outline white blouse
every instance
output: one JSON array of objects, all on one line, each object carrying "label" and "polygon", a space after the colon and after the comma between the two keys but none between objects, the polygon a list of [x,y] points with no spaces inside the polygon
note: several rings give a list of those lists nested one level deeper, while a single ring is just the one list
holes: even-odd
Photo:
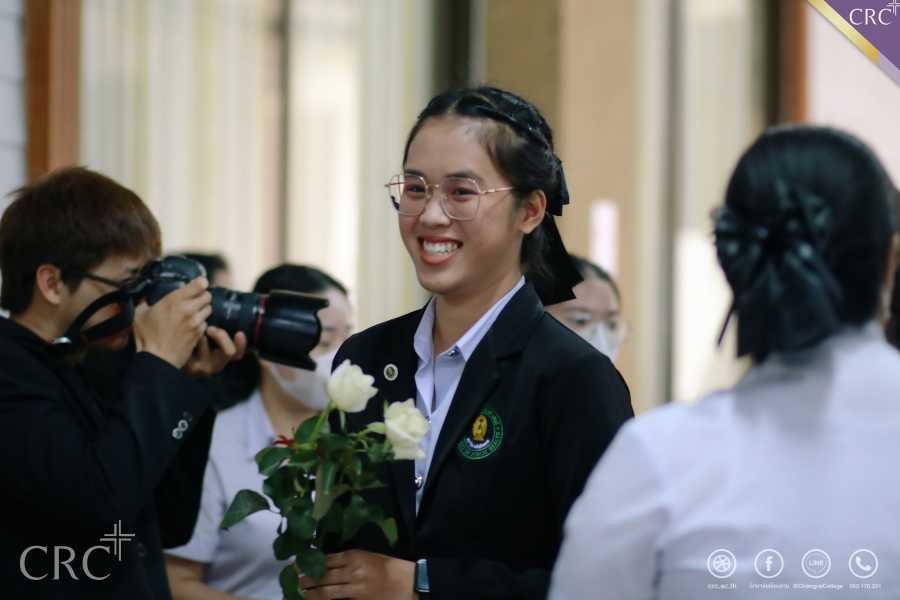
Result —
[{"label": "white blouse", "polygon": [[774,599],[815,598],[900,598],[900,354],[887,344],[877,323],[847,328],[806,353],[775,355],[754,368],[732,389],[710,395],[694,406],[669,405],[627,423],[599,463],[567,519],[564,542],[553,575],[550,600],[619,599],[691,600],[729,597]]},{"label": "white blouse", "polygon": [[278,578],[280,571],[289,561],[282,562],[275,559],[272,546],[280,521],[278,514],[267,511],[257,512],[226,531],[219,529],[224,513],[240,489],[250,489],[261,493],[264,477],[259,474],[254,458],[257,452],[271,444],[275,435],[258,390],[248,400],[217,414],[204,481],[200,511],[192,538],[187,545],[167,550],[168,554],[208,565],[204,582],[213,588],[233,595],[255,600],[281,600],[282,594]]}]

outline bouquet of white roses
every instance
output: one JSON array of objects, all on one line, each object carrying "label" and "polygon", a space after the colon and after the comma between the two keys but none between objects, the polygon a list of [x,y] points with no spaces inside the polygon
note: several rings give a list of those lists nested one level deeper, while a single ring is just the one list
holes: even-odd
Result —
[{"label": "bouquet of white roses", "polygon": [[[280,560],[294,559],[280,574],[280,582],[285,598],[291,600],[304,598],[297,576],[302,573],[316,579],[323,577],[326,571],[322,542],[326,535],[334,535],[346,542],[367,522],[377,525],[392,545],[397,541],[396,520],[384,514],[380,507],[369,505],[360,492],[385,485],[376,476],[379,465],[392,460],[422,458],[419,442],[430,426],[411,400],[385,405],[384,421],[372,423],[364,430],[350,433],[346,431],[346,413],[361,412],[378,390],[372,386],[374,379],[346,360],[333,373],[326,386],[330,402],[322,413],[301,423],[290,438],[280,436],[273,446],[262,449],[255,457],[260,473],[265,476],[263,495],[251,490],[240,490],[224,515],[221,527],[227,529],[253,513],[271,509],[282,517],[273,546],[275,557]],[[331,431],[329,415],[337,410],[340,418],[340,431]]]}]

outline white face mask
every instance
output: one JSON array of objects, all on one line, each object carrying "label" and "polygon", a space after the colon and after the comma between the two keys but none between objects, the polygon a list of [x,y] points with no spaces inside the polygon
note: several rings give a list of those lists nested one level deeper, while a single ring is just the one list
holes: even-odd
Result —
[{"label": "white face mask", "polygon": [[590,324],[586,327],[577,331],[580,336],[602,353],[609,357],[611,361],[614,361],[618,353],[622,339],[615,333],[614,333],[606,322],[599,321]]},{"label": "white face mask", "polygon": [[[280,366],[267,362],[265,363],[268,371],[284,392],[313,410],[322,411],[327,405],[329,400],[326,392],[325,385],[330,375],[332,363],[337,351],[313,358],[316,363],[316,371]],[[289,379],[281,372],[286,369],[290,369],[292,375]]]}]

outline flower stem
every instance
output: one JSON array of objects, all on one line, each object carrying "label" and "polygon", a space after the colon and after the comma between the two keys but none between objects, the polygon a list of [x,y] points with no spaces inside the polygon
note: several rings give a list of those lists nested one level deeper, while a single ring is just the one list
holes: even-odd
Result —
[{"label": "flower stem", "polygon": [[313,440],[317,438],[320,432],[322,425],[329,415],[335,408],[332,402],[329,401],[325,409],[321,412],[317,421],[315,427],[312,437]]}]

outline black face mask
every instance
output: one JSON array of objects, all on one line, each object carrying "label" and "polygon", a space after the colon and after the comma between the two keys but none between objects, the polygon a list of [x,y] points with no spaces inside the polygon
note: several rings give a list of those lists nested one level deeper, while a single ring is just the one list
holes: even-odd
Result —
[{"label": "black face mask", "polygon": [[[130,328],[134,319],[134,296],[132,291],[121,289],[106,294],[98,298],[81,311],[62,337],[57,339],[54,343],[59,346],[68,346],[68,350],[75,351],[101,339],[123,332]],[[121,311],[116,315],[83,331],[82,329],[89,319],[102,309],[113,304],[119,305]]]}]

